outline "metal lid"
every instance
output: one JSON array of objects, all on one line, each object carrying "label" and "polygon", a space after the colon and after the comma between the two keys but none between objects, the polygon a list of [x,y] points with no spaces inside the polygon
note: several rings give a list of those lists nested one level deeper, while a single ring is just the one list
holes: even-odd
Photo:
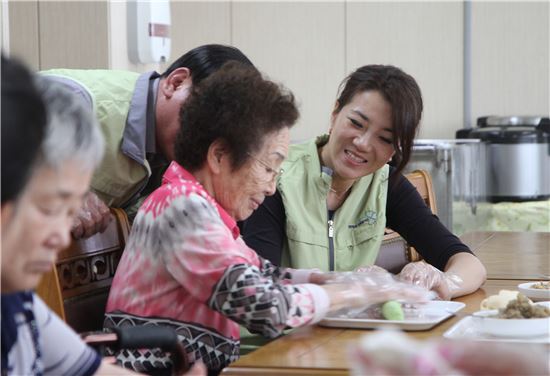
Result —
[{"label": "metal lid", "polygon": [[541,116],[485,116],[477,119],[477,124],[479,127],[504,126],[536,126],[540,124],[543,117]]},{"label": "metal lid", "polygon": [[550,133],[549,128],[550,118],[539,116],[486,116],[477,119],[478,128],[459,130],[456,137],[478,138],[484,141],[495,143],[509,144],[520,143],[546,143],[550,142]]}]

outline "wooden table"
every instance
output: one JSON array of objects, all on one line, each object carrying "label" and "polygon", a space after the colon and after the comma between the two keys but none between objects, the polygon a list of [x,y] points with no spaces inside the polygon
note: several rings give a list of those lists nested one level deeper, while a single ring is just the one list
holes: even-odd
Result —
[{"label": "wooden table", "polygon": [[[348,348],[358,342],[359,337],[373,334],[372,330],[343,329],[313,326],[298,329],[291,333],[278,339],[243,357],[222,372],[223,375],[260,375],[264,376],[287,375],[349,375]],[[488,296],[495,294],[502,289],[517,289],[518,284],[530,279],[541,279],[540,274],[549,275],[548,260],[550,233],[510,233],[480,232],[467,234],[462,238],[474,251],[487,266],[490,278],[479,290],[469,295],[455,299],[467,305],[460,313],[470,313],[479,310],[480,302]],[[460,320],[460,315],[456,317],[452,317],[429,331],[407,332],[408,335],[416,339],[424,339],[441,336],[448,329]]]},{"label": "wooden table", "polygon": [[516,279],[533,280],[550,279],[550,232],[474,232],[461,235],[461,240],[469,246],[486,267],[488,272],[488,279]]}]

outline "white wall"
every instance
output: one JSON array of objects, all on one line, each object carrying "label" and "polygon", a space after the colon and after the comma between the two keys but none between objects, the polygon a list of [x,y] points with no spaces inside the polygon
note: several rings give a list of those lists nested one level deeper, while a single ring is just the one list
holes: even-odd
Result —
[{"label": "white wall", "polygon": [[311,137],[326,130],[339,82],[354,69],[364,64],[379,63],[397,65],[415,77],[423,92],[425,108],[420,134],[421,138],[454,138],[456,130],[473,123],[478,116],[488,115],[536,114],[549,116],[550,112],[550,81],[549,2],[472,2],[471,88],[470,119],[464,119],[463,55],[464,47],[464,4],[460,1],[430,2],[350,1],[314,2],[189,2],[175,1],[172,8],[173,32],[173,58],[195,46],[204,43],[229,43],[241,48],[262,71],[291,88],[301,104],[301,119],[292,132],[293,140],[299,140]]},{"label": "white wall", "polygon": [[232,35],[234,44],[247,54],[258,67],[272,78],[283,83],[295,93],[300,107],[301,117],[298,124],[292,131],[292,139],[297,140],[310,138],[328,129],[330,114],[334,104],[337,86],[347,72],[345,64],[345,3],[237,3],[233,5],[233,16]]},{"label": "white wall", "polygon": [[347,69],[351,70],[360,65],[375,63],[388,64],[399,66],[417,80],[423,94],[424,108],[420,137],[427,138],[454,138],[454,130],[463,125],[462,112],[462,2],[429,2],[415,3],[370,2],[368,3],[349,3],[347,15],[347,54],[348,58]]},{"label": "white wall", "polygon": [[[356,1],[300,2],[231,1],[217,2],[172,0],[172,54],[169,63],[193,47],[207,43],[232,44],[242,49],[260,69],[273,79],[283,83],[295,92],[300,104],[301,120],[291,133],[294,140],[309,138],[326,130],[339,82],[354,69],[364,64],[379,63],[398,65],[416,78],[423,92],[425,108],[420,134],[421,138],[454,138],[455,131],[483,115],[550,115],[550,1],[528,2],[472,2],[471,53],[471,116],[464,120],[463,31],[463,1],[425,2]],[[36,69],[57,66],[126,69],[142,72],[151,69],[164,70],[167,64],[133,64],[128,61],[126,42],[126,3],[120,0],[87,2],[71,1],[35,1],[10,1],[10,50],[24,56]]]},{"label": "white wall", "polygon": [[472,51],[473,58],[472,71],[472,114],[477,115],[548,115],[550,111],[550,25],[549,21],[550,1],[540,2],[481,2],[473,4],[472,15],[473,28]]}]

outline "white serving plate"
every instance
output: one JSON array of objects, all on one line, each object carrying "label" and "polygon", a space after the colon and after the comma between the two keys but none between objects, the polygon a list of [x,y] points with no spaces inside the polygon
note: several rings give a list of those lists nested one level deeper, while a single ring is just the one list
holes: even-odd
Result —
[{"label": "white serving plate", "polygon": [[499,318],[493,317],[498,314],[498,310],[486,310],[484,311],[477,311],[472,316],[474,325],[476,325],[478,332],[497,337],[514,338],[543,336],[550,337],[550,317],[545,318],[517,319],[511,319]]},{"label": "white serving plate", "polygon": [[531,288],[532,284],[540,283],[538,282],[529,282],[523,283],[518,285],[518,290],[523,294],[529,298],[534,301],[546,300],[550,300],[550,289],[547,290],[543,289],[539,289]]},{"label": "white serving plate", "polygon": [[515,343],[537,343],[550,344],[550,336],[524,337],[498,337],[478,332],[476,325],[473,321],[474,317],[469,316],[463,318],[445,332],[444,331],[443,337],[450,339],[464,339],[482,341],[514,342]]},{"label": "white serving plate", "polygon": [[416,317],[406,318],[403,320],[389,320],[361,318],[332,317],[328,316],[319,322],[320,326],[335,327],[353,328],[362,329],[372,329],[386,327],[398,328],[408,331],[417,331],[428,330],[452,316],[457,312],[464,308],[465,304],[460,302],[446,301],[431,301],[425,304],[418,305]]}]

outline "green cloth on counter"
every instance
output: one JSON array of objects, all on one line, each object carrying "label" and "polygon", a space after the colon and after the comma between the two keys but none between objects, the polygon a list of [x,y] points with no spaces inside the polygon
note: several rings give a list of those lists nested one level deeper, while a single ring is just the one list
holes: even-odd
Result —
[{"label": "green cloth on counter", "polygon": [[550,200],[542,201],[488,203],[486,202],[478,203],[474,215],[469,205],[465,202],[453,202],[453,232],[459,235],[471,231],[512,231],[535,232],[550,232]]}]

